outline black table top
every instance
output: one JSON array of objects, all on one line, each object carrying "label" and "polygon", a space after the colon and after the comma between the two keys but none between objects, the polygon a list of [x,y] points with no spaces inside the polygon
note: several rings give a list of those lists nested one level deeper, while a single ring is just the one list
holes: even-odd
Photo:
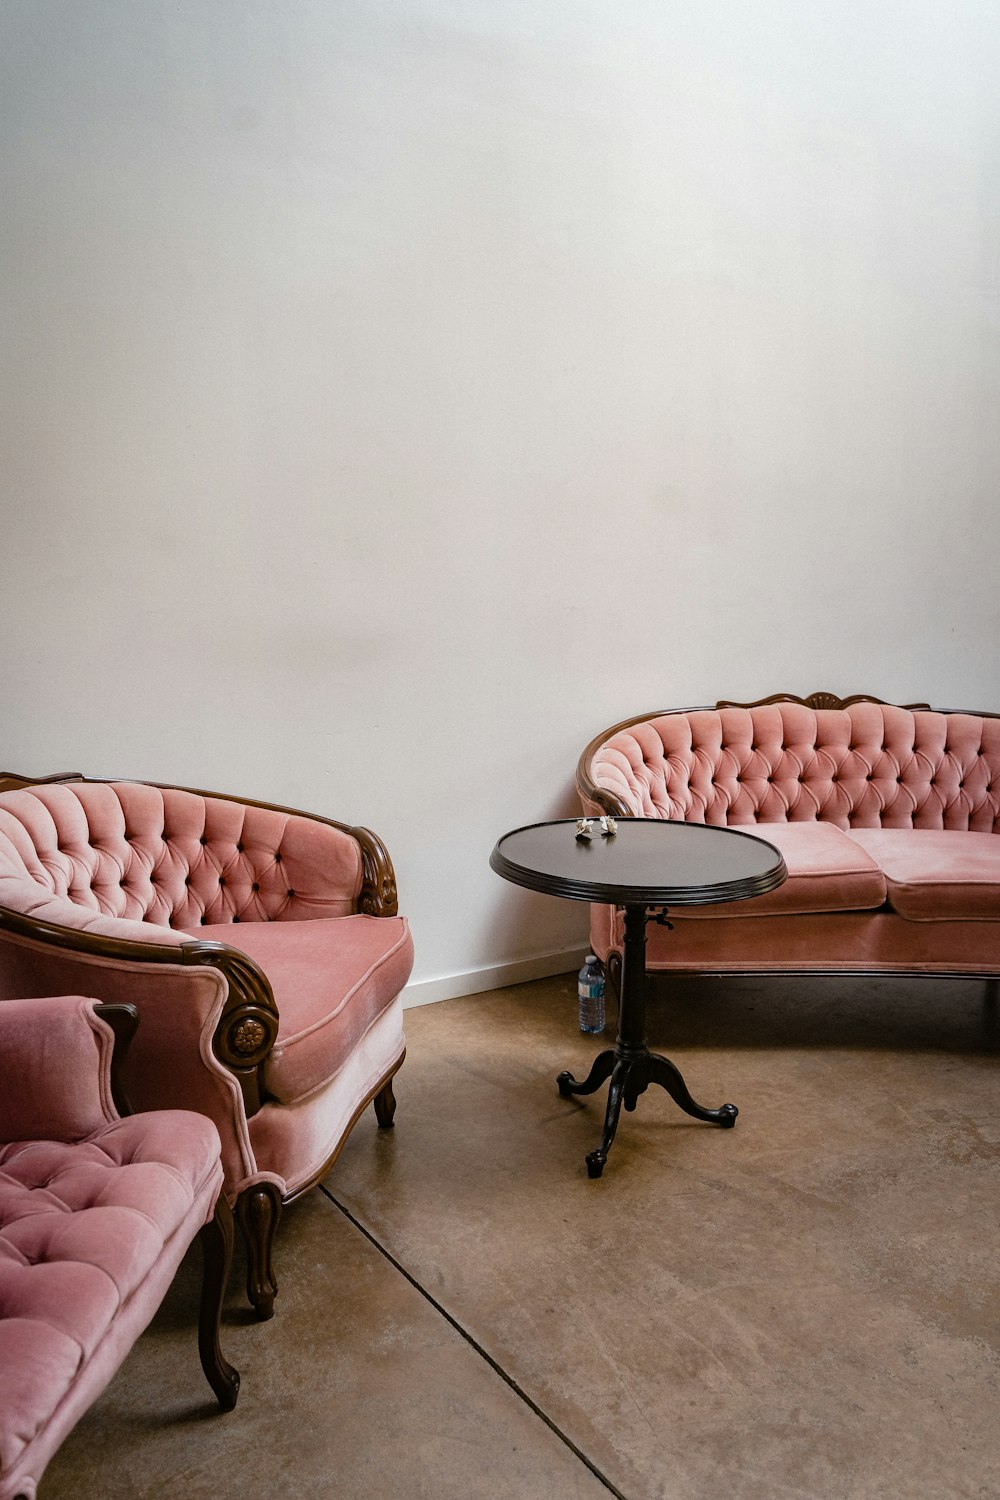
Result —
[{"label": "black table top", "polygon": [[497,842],[490,859],[491,869],[512,883],[544,893],[581,900],[628,905],[673,905],[710,904],[746,899],[775,889],[788,874],[781,853],[762,839],[735,829],[658,819],[618,819],[616,835],[601,837],[596,819],[591,840],[577,840],[575,818],[531,825],[509,832]]}]

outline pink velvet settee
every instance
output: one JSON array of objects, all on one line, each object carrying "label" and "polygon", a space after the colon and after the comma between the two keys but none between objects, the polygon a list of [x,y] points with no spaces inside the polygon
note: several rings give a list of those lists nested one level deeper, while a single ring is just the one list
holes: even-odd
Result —
[{"label": "pink velvet settee", "polygon": [[47,1462],[76,1422],[103,1390],[158,1307],[194,1237],[201,1235],[205,1272],[199,1333],[201,1363],[222,1407],[230,1411],[237,1401],[239,1377],[220,1355],[219,1321],[232,1246],[232,1214],[223,1195],[219,1132],[204,1115],[166,1111],[121,1118],[115,1104],[114,1033],[136,1015],[126,1007],[102,1007],[78,995],[7,1001],[0,1005],[0,1373],[0,1500],[31,1500]]},{"label": "pink velvet settee", "polygon": [[78,992],[135,1005],[142,1021],[126,1062],[126,1087],[137,1109],[190,1108],[209,1116],[220,1131],[226,1188],[248,1249],[248,1295],[260,1318],[271,1316],[276,1289],[271,1246],[282,1205],[308,1190],[327,1172],[364,1107],[373,1100],[380,1127],[392,1125],[392,1080],[404,1057],[401,998],[414,958],[407,922],[398,915],[393,868],[381,841],[367,830],[245,799],[167,786],[66,776],[39,781],[10,774],[0,777],[0,996]]},{"label": "pink velvet settee", "polygon": [[[927,705],[895,706],[870,697],[817,694],[805,700],[784,694],[753,704],[718,703],[714,709],[670,710],[632,718],[596,736],[579,758],[577,785],[585,812],[727,825],[755,832],[779,849],[790,872],[784,886],[734,906],[688,907],[671,913],[672,931],[649,927],[649,968],[702,973],[806,972],[1000,976],[1000,784],[1000,718],[992,714],[933,710]],[[591,946],[614,970],[622,945],[621,915],[611,907],[592,907]]]}]

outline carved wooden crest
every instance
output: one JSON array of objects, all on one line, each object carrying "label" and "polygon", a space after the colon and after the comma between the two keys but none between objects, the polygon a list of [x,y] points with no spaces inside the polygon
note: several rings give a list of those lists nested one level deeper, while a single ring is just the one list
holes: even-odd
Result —
[{"label": "carved wooden crest", "polygon": [[[865,702],[888,706],[887,701],[870,695],[857,694],[844,698],[829,692],[817,692],[804,697],[788,693],[778,693],[762,699],[749,702],[738,702],[734,700],[721,700],[715,704],[717,709],[732,707],[750,708],[770,705],[782,702],[796,703],[814,710],[842,710],[856,703]],[[930,704],[923,702],[898,705],[910,711],[929,710]]]}]

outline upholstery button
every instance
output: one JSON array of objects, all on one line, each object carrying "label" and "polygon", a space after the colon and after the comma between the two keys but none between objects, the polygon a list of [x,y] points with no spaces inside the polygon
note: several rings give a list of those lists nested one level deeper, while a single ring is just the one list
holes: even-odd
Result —
[{"label": "upholstery button", "polygon": [[203,846],[207,845],[207,837],[204,835],[202,835],[199,840],[199,843]]},{"label": "upholstery button", "polygon": [[255,882],[252,885],[252,890],[254,893],[258,893],[260,888],[259,883]]},{"label": "upholstery button", "polygon": [[185,887],[190,887],[191,883],[191,879],[190,875],[186,875],[184,879],[184,883]]},{"label": "upholstery button", "polygon": [[274,857],[275,863],[280,865],[282,857],[280,851],[276,851]]},{"label": "upholstery button", "polygon": [[289,889],[287,892],[287,898],[294,898],[295,894],[294,890]]},{"label": "upholstery button", "polygon": [[207,916],[203,914],[200,919],[200,925],[207,925]]},{"label": "upholstery button", "polygon": [[236,844],[236,849],[238,853],[244,853],[244,846],[241,842]]},{"label": "upholstery button", "polygon": [[219,886],[222,887],[225,885],[225,880],[223,876],[219,876]]},{"label": "upholstery button", "polygon": [[238,914],[234,914],[231,921],[235,924],[240,922],[240,918]]}]

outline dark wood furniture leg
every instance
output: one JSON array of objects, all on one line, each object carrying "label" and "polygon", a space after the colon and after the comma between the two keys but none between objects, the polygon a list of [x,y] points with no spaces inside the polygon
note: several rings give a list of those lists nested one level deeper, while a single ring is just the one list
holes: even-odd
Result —
[{"label": "dark wood furniture leg", "polygon": [[393,1127],[396,1102],[392,1086],[392,1078],[390,1077],[379,1092],[375,1096],[373,1101],[379,1129],[388,1129]]},{"label": "dark wood furniture leg", "polygon": [[590,1178],[601,1177],[617,1128],[621,1106],[634,1111],[638,1097],[654,1082],[665,1089],[682,1110],[695,1118],[729,1128],[734,1125],[739,1110],[728,1102],[717,1109],[706,1109],[692,1098],[678,1068],[668,1059],[649,1051],[646,1036],[646,925],[648,913],[645,906],[626,905],[621,977],[621,998],[619,1030],[614,1051],[599,1053],[585,1082],[579,1083],[566,1071],[556,1079],[562,1097],[590,1094],[610,1075],[611,1079],[601,1144],[585,1158]]},{"label": "dark wood furniture leg", "polygon": [[199,1352],[203,1370],[223,1410],[230,1411],[236,1406],[240,1387],[240,1374],[224,1359],[220,1344],[220,1327],[222,1307],[232,1261],[234,1226],[232,1211],[224,1194],[220,1194],[213,1218],[199,1231],[203,1262],[203,1275],[199,1327]]},{"label": "dark wood furniture leg", "polygon": [[274,1300],[278,1290],[272,1266],[272,1251],[275,1232],[281,1215],[282,1203],[278,1189],[271,1183],[259,1183],[241,1192],[236,1203],[236,1215],[247,1249],[247,1294],[259,1320],[264,1321],[272,1317]]}]

